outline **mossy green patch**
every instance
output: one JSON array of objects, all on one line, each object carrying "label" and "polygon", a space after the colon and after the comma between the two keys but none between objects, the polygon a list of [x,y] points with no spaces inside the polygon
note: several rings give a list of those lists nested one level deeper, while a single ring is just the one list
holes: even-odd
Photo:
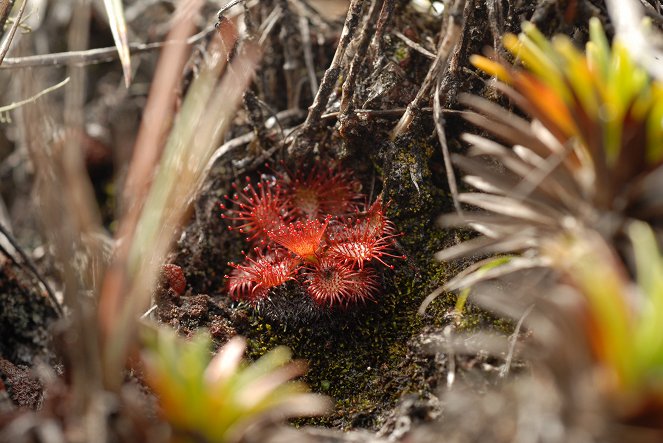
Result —
[{"label": "mossy green patch", "polygon": [[433,390],[424,367],[412,357],[409,342],[419,334],[425,326],[444,324],[455,302],[454,296],[442,296],[431,305],[423,318],[416,312],[425,297],[455,273],[454,267],[433,260],[434,253],[452,241],[452,232],[438,227],[434,220],[446,204],[447,196],[431,184],[431,173],[426,164],[433,153],[431,145],[413,143],[398,145],[383,165],[385,201],[391,201],[386,213],[404,235],[398,238],[398,247],[408,256],[406,260],[392,260],[396,270],[381,269],[382,291],[377,294],[375,303],[325,313],[312,321],[275,323],[274,319],[245,307],[250,316],[249,327],[238,332],[248,337],[251,357],[257,357],[277,345],[286,345],[292,349],[296,357],[308,360],[310,368],[305,378],[314,391],[326,394],[335,400],[335,410],[330,416],[305,422],[348,429],[352,427],[379,428],[386,414],[403,394],[426,394]]}]

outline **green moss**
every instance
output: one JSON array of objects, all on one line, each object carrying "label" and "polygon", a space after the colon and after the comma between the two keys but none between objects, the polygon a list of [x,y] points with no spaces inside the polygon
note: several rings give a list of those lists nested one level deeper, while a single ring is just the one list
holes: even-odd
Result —
[{"label": "green moss", "polygon": [[[431,186],[430,172],[425,165],[432,154],[432,146],[412,144],[397,150],[391,160],[384,162],[385,200],[391,200],[387,215],[404,234],[399,240],[400,247],[408,256],[406,261],[394,260],[395,270],[381,270],[383,291],[377,298],[377,302],[344,311],[331,312],[312,322],[278,324],[245,307],[250,318],[247,329],[238,331],[248,337],[251,357],[257,357],[277,345],[286,345],[292,349],[296,358],[308,360],[310,369],[305,379],[313,390],[331,396],[335,401],[336,409],[331,416],[305,422],[344,428],[357,427],[378,428],[385,414],[402,395],[410,393],[420,394],[431,390],[425,370],[419,362],[413,359],[408,341],[415,337],[428,325],[442,325],[447,317],[446,313],[455,303],[454,297],[442,296],[431,305],[425,317],[416,314],[420,304],[429,293],[447,280],[455,269],[433,259],[433,254],[450,242],[450,232],[440,228],[433,222],[441,211],[447,196]],[[413,175],[422,180],[416,186],[412,180]]]},{"label": "green moss", "polygon": [[394,61],[398,62],[399,63],[405,61],[409,56],[410,51],[408,47],[404,45],[399,45],[395,50],[393,55]]},{"label": "green moss", "polygon": [[[279,321],[244,306],[249,321],[237,331],[248,337],[250,357],[256,358],[277,345],[286,345],[292,349],[295,357],[308,360],[309,372],[304,378],[313,391],[323,393],[334,399],[336,408],[330,416],[296,422],[338,427],[344,429],[355,427],[378,428],[386,415],[404,394],[424,395],[436,389],[430,383],[429,369],[418,354],[414,356],[411,343],[425,327],[442,326],[450,321],[448,314],[454,307],[456,300],[454,294],[443,294],[429,306],[424,317],[417,313],[421,303],[429,294],[458,272],[457,265],[437,262],[433,259],[435,252],[454,243],[459,233],[440,228],[435,221],[440,214],[450,209],[449,196],[433,184],[434,180],[428,166],[435,151],[432,145],[421,141],[428,139],[428,134],[411,137],[383,147],[383,152],[376,152],[373,161],[382,176],[384,200],[388,202],[387,215],[404,234],[397,242],[408,260],[394,260],[395,270],[381,269],[382,291],[377,297],[377,303],[317,315],[311,320],[285,315]],[[487,318],[483,312],[470,307],[464,320],[463,327],[472,327],[483,323]],[[297,288],[286,286],[285,298],[295,300]],[[289,309],[299,309],[290,302]]]}]

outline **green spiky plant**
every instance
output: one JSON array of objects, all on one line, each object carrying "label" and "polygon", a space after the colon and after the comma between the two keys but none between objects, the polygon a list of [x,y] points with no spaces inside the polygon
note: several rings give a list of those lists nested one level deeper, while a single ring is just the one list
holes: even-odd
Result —
[{"label": "green spiky plant", "polygon": [[[455,163],[466,172],[465,182],[482,192],[460,194],[460,200],[483,210],[443,217],[443,223],[473,227],[483,235],[440,252],[438,258],[444,260],[471,254],[505,254],[497,258],[480,261],[448,283],[443,289],[454,290],[535,266],[552,270],[556,277],[530,289],[529,303],[535,303],[555,292],[562,281],[578,295],[580,307],[554,306],[558,319],[567,315],[573,324],[569,330],[582,332],[583,336],[565,336],[559,323],[558,333],[566,339],[574,354],[589,358],[589,368],[579,364],[557,378],[560,385],[589,371],[591,380],[599,380],[600,399],[610,400],[608,408],[620,422],[624,420],[660,426],[663,408],[663,317],[663,265],[656,236],[663,209],[663,196],[658,192],[663,176],[663,86],[632,61],[627,49],[617,41],[610,46],[597,18],[590,21],[590,40],[583,55],[566,36],[558,36],[549,41],[532,25],[525,23],[521,36],[506,35],[503,46],[519,61],[514,65],[501,59],[476,56],[471,60],[478,68],[497,77],[496,88],[533,121],[528,121],[484,99],[466,95],[461,100],[476,111],[465,117],[499,141],[466,133],[463,138],[472,145],[468,156],[454,156]],[[552,305],[544,300],[538,307],[539,313]],[[534,334],[543,332],[530,322]],[[633,265],[625,258],[634,255]]]},{"label": "green spiky plant", "polygon": [[595,365],[593,371],[603,394],[610,400],[612,412],[621,418],[643,421],[648,425],[661,426],[663,415],[663,259],[652,230],[645,222],[633,222],[628,229],[628,235],[633,247],[635,261],[636,279],[632,282],[628,271],[615,250],[597,232],[583,231],[562,241],[551,241],[544,246],[555,267],[560,270],[566,281],[580,295],[583,317],[582,323]]},{"label": "green spiky plant", "polygon": [[170,424],[174,432],[174,441],[235,442],[251,427],[257,424],[290,417],[319,415],[326,412],[330,405],[327,397],[308,393],[305,383],[290,380],[303,374],[307,366],[301,361],[291,361],[291,352],[285,347],[276,347],[249,366],[241,360],[247,343],[243,338],[236,337],[230,340],[214,357],[211,352],[211,340],[208,334],[200,333],[190,340],[178,337],[174,331],[161,328],[153,336],[143,358],[146,370],[146,380],[158,397],[162,415]]},{"label": "green spiky plant", "polygon": [[584,55],[567,36],[556,36],[550,42],[531,24],[525,22],[521,36],[505,35],[504,46],[520,63],[513,65],[501,59],[473,56],[472,61],[476,66],[500,79],[494,86],[522,111],[532,118],[530,122],[485,99],[465,94],[461,101],[477,112],[466,114],[467,120],[489,133],[497,140],[467,133],[462,138],[472,145],[468,156],[454,155],[454,162],[467,173],[463,179],[482,193],[461,193],[460,201],[485,210],[444,217],[443,222],[449,225],[469,225],[485,235],[439,253],[437,258],[444,260],[475,253],[505,253],[531,251],[532,260],[517,263],[507,262],[500,268],[506,272],[514,268],[547,265],[548,258],[540,254],[540,241],[561,235],[570,229],[585,227],[595,229],[611,242],[623,239],[625,227],[633,220],[648,221],[656,230],[663,211],[663,194],[657,191],[663,180],[663,85],[634,63],[626,48],[617,41],[610,46],[597,18],[590,21],[590,38]]}]

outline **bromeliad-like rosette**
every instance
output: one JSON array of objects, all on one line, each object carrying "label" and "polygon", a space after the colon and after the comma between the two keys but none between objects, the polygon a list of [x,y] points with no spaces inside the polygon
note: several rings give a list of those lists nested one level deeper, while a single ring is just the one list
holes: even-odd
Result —
[{"label": "bromeliad-like rosette", "polygon": [[626,47],[617,40],[610,45],[597,18],[590,21],[590,39],[583,54],[567,36],[556,36],[548,41],[533,24],[525,23],[519,36],[509,34],[504,37],[504,45],[517,62],[511,63],[497,56],[472,56],[473,65],[497,78],[494,87],[532,120],[527,120],[486,99],[468,95],[462,97],[462,102],[474,111],[466,114],[466,119],[488,133],[491,138],[467,133],[463,137],[471,146],[468,156],[455,155],[453,162],[466,173],[464,180],[479,191],[460,194],[460,201],[485,210],[443,217],[445,225],[469,225],[485,235],[440,253],[438,258],[444,260],[463,255],[532,251],[538,258],[542,242],[585,228],[596,230],[609,241],[625,237],[625,229],[633,220],[646,221],[657,230],[663,215],[663,168],[663,85],[633,61]]}]

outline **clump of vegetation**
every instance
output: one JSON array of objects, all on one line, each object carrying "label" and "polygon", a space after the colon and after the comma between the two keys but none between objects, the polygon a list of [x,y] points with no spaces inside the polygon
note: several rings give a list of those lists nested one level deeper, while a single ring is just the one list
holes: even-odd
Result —
[{"label": "clump of vegetation", "polygon": [[225,198],[234,203],[229,207],[221,205],[226,212],[222,217],[237,224],[228,228],[247,235],[246,240],[253,248],[253,255],[247,255],[244,264],[229,264],[235,269],[227,276],[229,293],[232,298],[246,300],[255,303],[268,297],[271,290],[293,280],[306,287],[306,292],[319,306],[342,307],[361,302],[375,301],[373,295],[379,287],[376,273],[372,267],[377,263],[393,268],[384,261],[387,257],[406,258],[392,253],[395,239],[399,236],[392,222],[387,219],[381,197],[369,205],[361,206],[358,202],[367,197],[357,191],[360,185],[345,171],[315,167],[307,174],[280,173],[268,179],[263,178],[254,186],[249,179],[241,191],[235,183],[236,194]]},{"label": "clump of vegetation", "polygon": [[[502,81],[495,87],[533,119],[531,123],[479,97],[465,96],[462,101],[478,112],[466,118],[507,145],[478,135],[465,134],[464,139],[472,145],[469,156],[454,156],[455,163],[467,172],[464,181],[483,192],[460,194],[460,200],[484,210],[442,217],[446,224],[471,226],[484,235],[439,252],[438,258],[446,260],[470,254],[509,254],[480,261],[448,283],[447,289],[464,288],[518,272],[533,289],[524,298],[532,304],[526,311],[517,307],[524,302],[500,297],[489,304],[500,312],[515,311],[537,340],[548,341],[546,327],[554,326],[558,343],[564,340],[578,358],[565,369],[554,369],[558,388],[577,386],[579,380],[590,380],[598,386],[597,400],[611,399],[611,404],[603,409],[608,428],[621,420],[658,427],[663,412],[661,394],[663,360],[660,354],[663,323],[660,316],[663,266],[656,236],[648,221],[658,227],[661,214],[661,195],[656,189],[663,162],[663,85],[634,63],[626,47],[617,40],[610,46],[598,20],[593,18],[585,54],[581,53],[566,36],[558,36],[549,41],[533,25],[525,22],[521,36],[505,35],[504,45],[519,63],[512,64],[498,57],[474,56],[473,64]],[[544,270],[544,278],[530,279],[525,272],[536,268]],[[587,405],[564,397],[571,408],[584,409]],[[571,303],[554,300],[563,293],[573,294]],[[531,320],[525,319],[534,310]]]},{"label": "clump of vegetation", "polygon": [[[473,58],[474,64],[504,81],[495,86],[534,119],[531,123],[481,98],[466,95],[462,100],[479,113],[466,116],[468,120],[513,148],[481,136],[465,134],[464,139],[472,145],[469,157],[456,155],[453,160],[466,172],[465,181],[483,193],[462,193],[459,200],[487,211],[446,217],[446,224],[470,224],[486,235],[438,254],[438,258],[445,259],[478,251],[497,253],[532,251],[533,257],[527,260],[505,261],[485,275],[490,277],[501,271],[508,272],[514,268],[546,266],[548,259],[539,253],[543,241],[586,228],[598,230],[608,241],[618,241],[633,220],[653,221],[661,217],[661,194],[656,191],[656,176],[663,162],[663,127],[660,123],[663,113],[663,86],[635,64],[622,44],[616,41],[611,49],[599,22],[595,19],[590,22],[591,37],[584,56],[565,36],[556,37],[550,43],[533,25],[525,23],[521,36],[506,35],[503,43],[523,65],[515,68],[501,59],[494,60],[479,56]],[[501,165],[500,170],[490,166],[492,160]]]},{"label": "clump of vegetation", "polygon": [[[663,86],[630,45],[608,40],[597,20],[609,21],[605,1],[486,1],[306,0],[181,2],[105,1],[105,16],[93,1],[39,2],[36,14],[25,14],[27,0],[0,2],[0,72],[11,72],[0,121],[20,113],[0,140],[0,175],[18,197],[7,218],[0,200],[0,274],[9,289],[2,302],[0,361],[0,441],[25,442],[47,441],[246,442],[333,440],[338,441],[521,441],[547,442],[640,441],[642,426],[660,429],[663,417],[663,283],[661,247],[663,136]],[[486,89],[480,75],[467,75],[471,62],[499,80],[490,82],[518,112],[468,94]],[[420,299],[447,281],[437,293],[464,288],[453,311],[454,293],[447,293],[419,316]],[[10,221],[24,242],[22,220],[42,220],[44,241],[28,229],[26,244],[12,241]],[[457,213],[443,218],[446,227],[475,228],[481,235],[433,226],[436,214],[453,207]],[[479,191],[459,193],[450,157],[466,172],[465,183]],[[325,397],[308,393],[305,383],[335,400],[333,414],[308,420],[328,407]],[[459,146],[465,118],[484,132],[465,136],[470,152]],[[663,27],[658,0],[647,0],[654,29]],[[222,221],[215,211],[233,179],[248,175],[224,201]],[[345,22],[317,11],[334,3],[347,12]],[[271,426],[284,418],[333,428]],[[38,216],[19,208],[30,194],[38,197]],[[492,40],[495,54],[469,57]],[[450,276],[478,256],[487,257],[448,281]],[[573,30],[575,39],[542,35]],[[152,320],[167,322],[178,331],[161,330]],[[222,265],[246,250],[244,262]],[[258,176],[266,161],[280,166]],[[509,35],[525,16],[522,35]],[[573,45],[589,36],[585,53]],[[96,48],[102,41],[115,42],[114,48]],[[307,166],[292,173],[283,164]],[[59,328],[47,330],[57,313]],[[477,113],[457,109],[460,102]]]},{"label": "clump of vegetation", "polygon": [[234,337],[212,356],[210,347],[212,342],[208,334],[200,333],[188,340],[177,337],[176,332],[159,328],[148,341],[143,357],[147,382],[158,397],[161,413],[171,426],[174,438],[178,441],[234,442],[240,440],[250,427],[292,417],[317,415],[325,413],[330,404],[322,395],[309,394],[304,383],[290,380],[303,374],[307,366],[301,361],[291,361],[291,353],[285,346],[272,349],[255,362],[248,365],[241,360],[246,346],[244,338]]},{"label": "clump of vegetation", "polygon": [[657,245],[657,241],[650,227],[641,221],[630,224],[628,233],[633,247],[636,278],[632,280],[626,267],[612,247],[595,232],[587,231],[584,235],[559,242],[552,242],[546,246],[555,266],[582,298],[584,302],[578,312],[587,316],[580,321],[586,335],[590,353],[596,365],[592,370],[598,387],[605,396],[611,400],[611,410],[620,417],[631,420],[648,420],[647,425],[661,426],[660,419],[663,415],[663,294],[663,258]]}]

